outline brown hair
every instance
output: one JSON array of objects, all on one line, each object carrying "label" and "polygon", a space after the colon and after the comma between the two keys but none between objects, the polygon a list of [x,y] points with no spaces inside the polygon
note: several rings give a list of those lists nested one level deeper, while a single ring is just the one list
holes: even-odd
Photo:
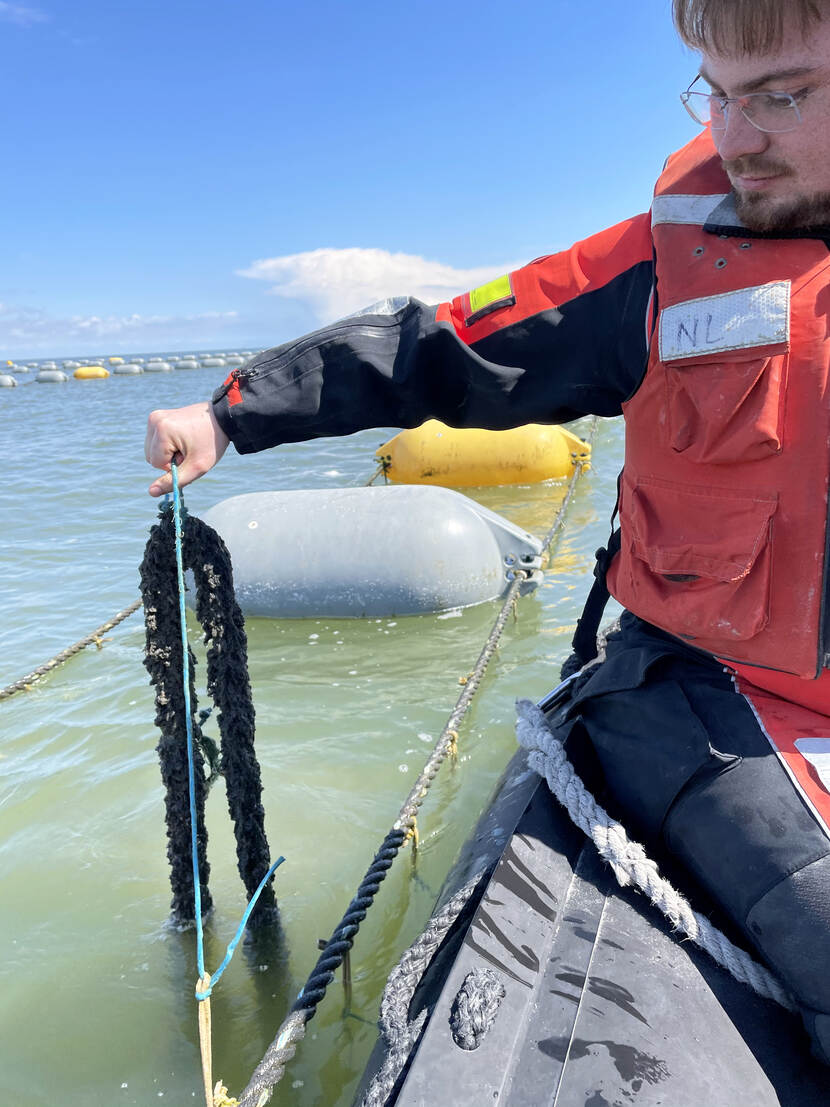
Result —
[{"label": "brown hair", "polygon": [[735,56],[767,52],[780,46],[783,40],[786,14],[797,18],[805,37],[813,25],[830,15],[828,0],[673,0],[673,13],[675,25],[682,40],[693,49],[709,51],[727,56]]}]

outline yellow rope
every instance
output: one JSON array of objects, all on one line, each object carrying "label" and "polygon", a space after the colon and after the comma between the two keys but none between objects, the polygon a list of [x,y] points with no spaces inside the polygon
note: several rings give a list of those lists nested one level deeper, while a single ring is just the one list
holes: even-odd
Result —
[{"label": "yellow rope", "polygon": [[[198,1019],[201,1061],[206,1107],[238,1107],[238,1100],[230,1096],[227,1088],[221,1080],[213,1084],[212,1061],[212,1031],[210,997],[199,1001]],[[207,972],[199,981],[197,987],[198,992],[203,993],[209,988],[211,977]]]},{"label": "yellow rope", "polygon": [[212,1107],[238,1107],[238,1098],[228,1096],[228,1090],[221,1081],[217,1082],[213,1092],[213,1102]]},{"label": "yellow rope", "polygon": [[[214,1100],[212,1066],[211,1015],[210,997],[198,1001],[198,1023],[202,1070],[206,1107],[215,1107]],[[206,973],[198,982],[197,988],[198,992],[203,993],[210,987],[210,974]]]}]

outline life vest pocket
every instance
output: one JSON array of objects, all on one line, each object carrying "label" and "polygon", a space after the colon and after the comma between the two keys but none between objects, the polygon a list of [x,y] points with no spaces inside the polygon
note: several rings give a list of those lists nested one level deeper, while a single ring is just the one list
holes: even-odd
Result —
[{"label": "life vest pocket", "polygon": [[724,644],[754,638],[768,623],[771,568],[770,534],[778,501],[777,494],[707,487],[699,487],[644,476],[632,486],[623,478],[621,515],[624,520],[620,565],[614,577],[616,598],[641,618],[688,640],[703,638]]},{"label": "life vest pocket", "polygon": [[667,431],[671,448],[689,460],[702,463],[726,463],[762,459],[781,452],[785,387],[789,354],[785,349],[759,358],[758,351],[731,352],[715,360],[698,358],[671,361],[663,364],[666,391]]}]

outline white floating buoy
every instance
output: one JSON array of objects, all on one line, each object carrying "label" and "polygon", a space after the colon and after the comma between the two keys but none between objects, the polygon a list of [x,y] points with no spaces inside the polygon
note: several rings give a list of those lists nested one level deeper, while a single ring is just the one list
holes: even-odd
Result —
[{"label": "white floating buoy", "polygon": [[181,360],[178,355],[169,355],[166,360],[170,363],[174,363]]},{"label": "white floating buoy", "polygon": [[181,359],[175,363],[175,369],[187,370],[190,369],[197,369],[201,366],[198,361],[190,359]]},{"label": "white floating buoy", "polygon": [[123,375],[138,375],[144,372],[144,369],[142,365],[135,363],[123,363],[119,364],[115,364],[112,369],[112,374]]},{"label": "white floating buoy", "polygon": [[16,387],[18,384],[17,380],[10,374],[2,373],[0,376],[0,387]]},{"label": "white floating buoy", "polygon": [[43,370],[54,369],[58,368],[56,361],[45,361],[40,363],[37,368]]},{"label": "white floating buoy", "polygon": [[69,379],[66,373],[56,368],[46,368],[40,370],[35,377],[35,381],[41,383],[64,382]]},{"label": "white floating buoy", "polygon": [[244,614],[274,617],[351,617],[419,614],[467,606],[500,597],[509,585],[514,565],[533,572],[527,587],[535,587],[541,577],[539,540],[459,493],[438,486],[395,486],[250,493],[224,500],[206,512],[203,519],[218,531],[230,551],[237,599]]},{"label": "white floating buoy", "polygon": [[66,370],[69,369],[73,369],[79,367],[82,363],[75,360],[66,360],[62,362],[62,368]]},{"label": "white floating buoy", "polygon": [[229,355],[224,360],[225,366],[232,367],[241,366],[245,364],[246,359],[238,355]]},{"label": "white floating buoy", "polygon": [[164,372],[172,370],[172,366],[167,361],[148,360],[143,368],[145,372]]},{"label": "white floating buoy", "polygon": [[216,357],[208,357],[200,359],[202,367],[216,368],[225,366],[226,364],[224,358]]}]

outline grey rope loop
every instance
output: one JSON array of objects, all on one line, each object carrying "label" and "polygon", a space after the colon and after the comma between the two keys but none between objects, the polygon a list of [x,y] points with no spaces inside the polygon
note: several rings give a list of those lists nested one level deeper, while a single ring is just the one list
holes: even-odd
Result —
[{"label": "grey rope loop", "polygon": [[[416,816],[441,765],[457,742],[457,729],[467,712],[500,640],[510,613],[515,607],[520,588],[530,574],[521,569],[516,569],[501,608],[473,669],[427,761],[400,809],[394,824],[387,834],[349,907],[327,943],[304,986],[252,1076],[239,1101],[239,1107],[262,1107],[283,1075],[305,1033],[305,1024],[313,1017],[346,953],[352,946],[359,928],[379,888],[401,847],[415,832]],[[576,485],[586,466],[578,462],[569,481],[566,493],[542,545],[542,553],[546,552],[560,529]],[[596,423],[594,418],[590,435],[592,439]]]},{"label": "grey rope loop", "polygon": [[40,677],[57,667],[73,656],[94,642],[100,649],[102,636],[126,619],[141,606],[141,599],[135,601],[89,634],[64,650],[20,679],[8,685],[0,690],[0,700],[7,698],[20,691],[29,690],[31,685]]},{"label": "grey rope loop", "polygon": [[546,779],[551,791],[567,811],[572,820],[594,843],[603,859],[610,865],[619,884],[624,887],[633,885],[645,893],[677,930],[688,937],[738,980],[748,985],[761,996],[775,1001],[788,1010],[796,1009],[792,999],[774,975],[733,944],[704,916],[693,910],[687,900],[662,877],[655,862],[648,857],[642,845],[629,839],[623,827],[609,816],[588,791],[568,760],[563,744],[553,733],[543,712],[528,700],[517,702],[517,736],[519,744],[529,751],[528,761],[531,767]]},{"label": "grey rope loop", "polygon": [[493,970],[476,968],[467,975],[453,1002],[450,1017],[450,1025],[454,1042],[465,1051],[472,1051],[478,1048],[485,1034],[494,1023],[500,1004],[506,993],[505,986]]},{"label": "grey rope loop", "polygon": [[422,1031],[428,1013],[425,1009],[410,1023],[409,1010],[415,991],[431,961],[458,917],[483,879],[485,872],[478,872],[429,921],[423,932],[402,956],[398,964],[389,975],[380,1006],[379,1028],[385,1047],[384,1061],[365,1091],[359,1107],[382,1107],[386,1104],[398,1081],[408,1058]]}]

